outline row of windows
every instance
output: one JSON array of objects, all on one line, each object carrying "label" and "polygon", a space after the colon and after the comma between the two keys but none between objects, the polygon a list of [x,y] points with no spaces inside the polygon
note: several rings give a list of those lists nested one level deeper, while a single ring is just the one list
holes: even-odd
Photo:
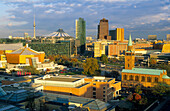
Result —
[{"label": "row of windows", "polygon": [[[152,78],[154,81],[155,82],[157,83],[158,82],[158,78],[157,77],[151,78],[153,77],[149,77],[141,76],[141,82],[146,82],[144,81],[151,82],[152,82]],[[133,75],[130,75],[129,78],[129,80],[134,81],[139,81],[139,76],[135,76],[135,79]],[[123,80],[127,80],[127,75],[124,75],[123,78]]]}]

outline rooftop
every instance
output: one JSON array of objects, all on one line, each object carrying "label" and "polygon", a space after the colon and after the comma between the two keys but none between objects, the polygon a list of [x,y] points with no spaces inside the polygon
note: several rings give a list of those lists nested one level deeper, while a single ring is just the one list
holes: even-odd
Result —
[{"label": "rooftop", "polygon": [[23,47],[23,43],[15,43],[11,44],[0,44],[0,50],[16,50]]},{"label": "rooftop", "polygon": [[45,94],[49,97],[51,96],[53,97],[55,102],[58,103],[66,103],[66,105],[69,101],[69,103],[82,104],[83,107],[89,107],[90,109],[99,110],[103,110],[101,109],[105,108],[109,106],[109,104],[104,102],[97,99],[88,98],[80,97],[72,96],[57,94],[47,95],[50,93]]},{"label": "rooftop", "polygon": [[42,78],[39,80],[44,80],[53,81],[57,81],[70,82],[74,82],[79,80],[81,79],[75,78],[70,78],[56,77],[50,77],[52,78],[48,78],[42,79]]},{"label": "rooftop", "polygon": [[136,68],[131,69],[133,70],[127,69],[123,69],[122,72],[126,73],[130,73],[143,74],[156,75],[161,75],[159,74],[164,72],[162,71],[166,72],[166,70],[152,69]]},{"label": "rooftop", "polygon": [[23,109],[21,109],[13,105],[8,104],[6,103],[0,102],[0,111],[26,111]]}]

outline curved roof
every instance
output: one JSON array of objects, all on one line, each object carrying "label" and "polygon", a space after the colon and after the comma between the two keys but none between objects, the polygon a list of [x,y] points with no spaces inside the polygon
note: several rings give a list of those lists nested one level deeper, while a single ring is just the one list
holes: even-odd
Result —
[{"label": "curved roof", "polygon": [[45,37],[70,37],[70,35],[66,33],[65,33],[63,29],[59,29],[55,32],[51,33]]}]

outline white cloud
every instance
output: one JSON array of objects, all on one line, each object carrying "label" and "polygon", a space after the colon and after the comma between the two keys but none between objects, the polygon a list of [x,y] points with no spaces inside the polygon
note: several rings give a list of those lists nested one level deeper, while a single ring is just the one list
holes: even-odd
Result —
[{"label": "white cloud", "polygon": [[16,18],[15,15],[13,15],[8,18],[16,19],[14,18]]},{"label": "white cloud", "polygon": [[158,22],[162,20],[170,20],[169,15],[170,14],[164,13],[158,13],[160,14],[153,15],[149,15],[138,18],[135,19],[135,23],[138,24],[149,24],[154,22]]},{"label": "white cloud", "polygon": [[65,13],[65,11],[55,11],[56,14],[61,14]]},{"label": "white cloud", "polygon": [[9,26],[11,27],[12,26],[18,26],[27,24],[29,22],[23,21],[19,21],[21,22],[10,22],[6,25]]},{"label": "white cloud", "polygon": [[149,0],[85,0],[85,1],[98,2],[136,2],[147,1]]},{"label": "white cloud", "polygon": [[158,31],[169,31],[170,29],[170,27],[165,27],[161,29],[158,29]]},{"label": "white cloud", "polygon": [[34,4],[34,7],[45,8],[55,8],[55,5],[57,4],[51,4],[53,3],[47,4],[42,3],[40,4]]},{"label": "white cloud", "polygon": [[78,7],[81,7],[83,5],[81,4],[77,4]]},{"label": "white cloud", "polygon": [[46,10],[45,13],[51,13],[55,11],[56,10],[50,9],[48,10]]},{"label": "white cloud", "polygon": [[170,9],[170,5],[168,5],[160,8],[163,10],[169,10]]},{"label": "white cloud", "polygon": [[24,10],[23,12],[24,14],[28,14],[32,11],[30,10]]}]

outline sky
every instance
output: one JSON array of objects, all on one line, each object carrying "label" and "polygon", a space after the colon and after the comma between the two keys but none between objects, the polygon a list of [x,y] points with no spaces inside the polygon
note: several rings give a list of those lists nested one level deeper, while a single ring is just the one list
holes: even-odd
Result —
[{"label": "sky", "polygon": [[35,13],[36,29],[36,35],[38,36],[47,35],[61,28],[67,33],[75,38],[75,20],[79,18],[79,17],[83,18],[86,22],[86,35],[94,37],[97,36],[97,26],[99,23],[100,19],[105,18],[109,20],[109,30],[113,30],[116,28],[125,28],[125,38],[128,38],[128,35],[131,33],[133,39],[138,38],[147,38],[148,35],[157,35],[159,39],[166,39],[166,34],[170,34],[170,0],[0,0],[0,37],[8,37],[9,35],[16,36],[23,36],[24,32],[28,32],[30,36],[33,36],[33,23],[34,15]]}]

